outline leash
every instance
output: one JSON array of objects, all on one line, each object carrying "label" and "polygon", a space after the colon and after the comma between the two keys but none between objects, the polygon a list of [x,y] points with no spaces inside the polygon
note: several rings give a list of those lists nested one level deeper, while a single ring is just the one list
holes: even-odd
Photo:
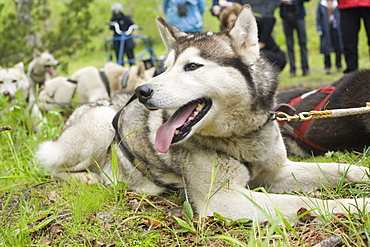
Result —
[{"label": "leash", "polygon": [[115,130],[115,137],[114,141],[118,144],[120,149],[133,166],[137,169],[152,182],[157,183],[155,179],[151,173],[150,172],[148,168],[147,162],[146,162],[140,157],[135,153],[132,150],[127,143],[124,138],[122,138],[119,132],[118,121],[119,123],[119,118],[124,108],[137,98],[138,97],[134,94],[122,108],[117,112],[112,121],[112,124]]},{"label": "leash", "polygon": [[[274,107],[278,110],[270,113],[271,120],[277,120],[280,125],[290,134],[301,140],[303,142],[316,149],[325,152],[329,151],[327,149],[320,146],[313,142],[305,136],[305,131],[308,127],[312,119],[319,119],[335,117],[339,117],[362,114],[370,113],[370,104],[368,101],[365,107],[351,108],[340,109],[324,110],[314,110],[307,112],[303,112],[295,114],[295,109],[290,105],[284,104]],[[291,121],[305,121],[299,129],[294,128],[289,122]],[[279,111],[279,109],[285,109],[285,111]],[[288,111],[289,113],[285,112]]]},{"label": "leash", "polygon": [[[273,109],[273,113],[270,117],[278,121],[279,125],[285,129],[289,134],[299,139],[311,147],[324,152],[328,151],[327,149],[320,146],[313,142],[308,138],[306,136],[306,132],[311,124],[313,119],[345,116],[352,115],[361,114],[361,110],[355,109],[339,109],[343,112],[339,115],[340,111],[334,110],[323,110],[325,105],[335,90],[337,88],[333,85],[329,85],[320,89],[315,90],[305,93],[300,96],[296,97],[286,104],[282,104],[277,106]],[[327,95],[309,112],[304,112],[296,114],[296,109],[293,107],[302,100],[309,96],[310,96],[316,93],[322,93]],[[299,127],[293,125],[289,123],[291,121],[304,121]],[[363,109],[366,111],[363,113],[366,113],[367,109]]]},{"label": "leash", "polygon": [[281,111],[273,111],[269,113],[272,114],[271,120],[284,121],[305,121],[313,119],[318,119],[335,117],[339,117],[355,115],[370,113],[370,102],[366,102],[366,106],[362,107],[352,108],[339,109],[325,110],[318,110],[320,111],[315,110],[307,112],[303,112],[291,115],[285,112]]}]

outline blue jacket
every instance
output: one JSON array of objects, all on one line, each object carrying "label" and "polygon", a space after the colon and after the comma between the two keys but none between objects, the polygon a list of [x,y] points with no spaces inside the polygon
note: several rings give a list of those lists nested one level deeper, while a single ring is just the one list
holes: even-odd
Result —
[{"label": "blue jacket", "polygon": [[[181,31],[186,32],[203,32],[203,22],[202,17],[205,7],[205,0],[163,0],[163,5],[166,16],[166,21],[170,24],[176,27]],[[182,4],[186,4],[186,16],[179,16],[178,11],[178,5]]]},{"label": "blue jacket", "polygon": [[280,6],[280,17],[284,19],[285,18],[287,18],[287,14],[285,10],[288,9],[286,8],[292,6],[296,5],[297,7],[296,19],[302,19],[305,17],[306,13],[304,6],[304,2],[307,2],[311,0],[293,0],[292,3],[293,4],[286,4],[282,3]]}]

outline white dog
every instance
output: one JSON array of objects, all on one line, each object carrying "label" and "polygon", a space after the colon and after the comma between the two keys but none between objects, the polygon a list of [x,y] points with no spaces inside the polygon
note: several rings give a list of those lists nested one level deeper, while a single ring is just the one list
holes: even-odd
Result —
[{"label": "white dog", "polygon": [[53,67],[58,65],[59,61],[55,59],[53,55],[48,52],[50,51],[47,50],[41,53],[40,51],[36,50],[35,50],[33,54],[33,60],[29,63],[28,67],[27,72],[28,77],[30,78],[32,87],[35,88],[37,84],[41,89],[46,80],[50,79],[50,75],[54,77],[58,75],[56,73],[53,68]]},{"label": "white dog", "polygon": [[110,101],[117,92],[133,92],[137,86],[147,80],[153,77],[155,71],[155,67],[145,70],[144,63],[140,62],[138,66],[125,67],[113,62],[107,62],[101,70],[91,66],[81,68],[71,75],[71,79],[77,82],[77,90],[80,103],[81,102],[94,102],[98,100],[106,100]]},{"label": "white dog", "polygon": [[30,112],[31,120],[34,131],[39,131],[42,123],[44,119],[41,112],[39,108],[35,102],[35,98],[33,89],[29,80],[24,71],[24,64],[21,62],[9,68],[0,68],[0,93],[7,97],[12,101],[16,95],[17,92],[21,92],[21,96],[22,94],[26,99],[28,103],[28,107],[27,107]]}]

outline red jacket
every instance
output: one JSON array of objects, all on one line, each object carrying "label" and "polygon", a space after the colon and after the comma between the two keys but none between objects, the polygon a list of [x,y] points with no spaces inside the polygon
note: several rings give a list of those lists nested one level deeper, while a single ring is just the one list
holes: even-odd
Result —
[{"label": "red jacket", "polygon": [[360,7],[370,7],[370,0],[338,0],[338,8],[341,9],[351,8]]}]

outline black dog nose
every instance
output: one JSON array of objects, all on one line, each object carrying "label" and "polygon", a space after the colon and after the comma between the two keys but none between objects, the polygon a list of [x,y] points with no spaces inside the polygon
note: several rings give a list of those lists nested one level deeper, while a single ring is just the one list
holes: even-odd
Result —
[{"label": "black dog nose", "polygon": [[140,103],[144,104],[151,98],[153,94],[153,90],[150,88],[146,86],[140,86],[136,88],[135,93],[138,98],[140,102]]}]

